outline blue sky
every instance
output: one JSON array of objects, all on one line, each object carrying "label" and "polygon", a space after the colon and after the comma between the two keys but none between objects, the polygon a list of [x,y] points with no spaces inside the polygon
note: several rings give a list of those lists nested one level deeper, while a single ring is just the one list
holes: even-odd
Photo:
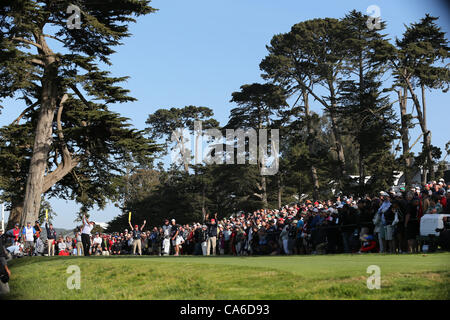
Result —
[{"label": "blue sky", "polygon": [[[427,13],[440,17],[439,24],[449,36],[449,11],[442,1],[409,1],[401,0],[391,1],[369,0],[346,1],[254,0],[153,0],[151,5],[160,11],[138,19],[138,23],[132,26],[130,30],[133,36],[125,41],[112,58],[113,66],[108,69],[116,76],[129,75],[130,79],[124,85],[138,101],[134,103],[113,106],[110,108],[129,118],[135,127],[143,129],[148,115],[160,108],[181,107],[188,105],[206,106],[212,108],[217,119],[224,125],[233,106],[229,102],[232,91],[237,91],[242,84],[261,82],[259,64],[267,53],[266,46],[274,34],[288,32],[293,24],[309,19],[329,17],[340,18],[353,9],[365,12],[370,5],[380,6],[382,19],[387,22],[386,32],[391,38],[400,37],[404,30],[404,25],[417,21]],[[448,123],[448,94],[434,92],[427,95],[428,109],[428,126],[433,132],[432,143],[442,149],[450,138]],[[52,199],[51,203],[58,215],[55,220],[55,227],[72,228],[78,206],[73,202]],[[22,110],[21,104],[8,99],[4,104],[5,108],[0,116],[0,126],[12,122]],[[107,222],[120,213],[114,205],[109,205],[102,211],[93,210],[90,215],[94,221]],[[414,129],[410,134],[413,142],[421,132]],[[314,110],[320,113],[320,105],[313,105]]]}]

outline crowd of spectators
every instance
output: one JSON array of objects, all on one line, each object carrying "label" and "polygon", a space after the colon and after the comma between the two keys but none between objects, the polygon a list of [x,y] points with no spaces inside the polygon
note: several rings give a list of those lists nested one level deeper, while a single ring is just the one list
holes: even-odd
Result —
[{"label": "crowd of spectators", "polygon": [[418,253],[425,247],[419,237],[420,220],[426,215],[442,214],[443,228],[438,229],[441,249],[450,250],[450,187],[441,180],[408,190],[380,192],[378,196],[358,198],[339,196],[332,200],[324,201],[313,201],[309,200],[284,206],[278,209],[261,209],[250,213],[240,212],[218,219],[217,214],[211,217],[207,214],[202,223],[178,225],[175,219],[165,219],[162,225],[145,230],[146,220],[141,226],[129,224],[130,230],[126,229],[122,232],[91,234],[96,223],[83,216],[83,226],[78,228],[73,237],[58,235],[52,224],[46,221],[44,231],[37,220],[33,226],[29,221],[22,229],[18,225],[4,233],[0,229],[0,295],[9,292],[8,280],[11,274],[6,261],[15,257],[30,256],[109,255],[154,255],[159,256],[178,255],[231,255],[235,256],[254,255],[330,254],[339,253]]},{"label": "crowd of spectators", "polygon": [[39,237],[43,231],[38,222],[33,226],[29,223],[21,230],[18,225],[7,233],[11,243],[7,248],[10,253],[17,256],[26,255],[155,255],[162,256],[177,255],[275,255],[378,252],[385,253],[412,253],[421,251],[420,244],[416,241],[419,234],[419,225],[421,217],[426,214],[450,213],[450,188],[442,180],[409,190],[381,192],[375,197],[358,198],[339,196],[332,200],[324,201],[306,201],[283,206],[278,209],[261,209],[249,213],[241,212],[219,219],[216,213],[213,218],[207,215],[202,223],[178,224],[175,219],[166,219],[161,225],[145,230],[146,220],[141,226],[129,224],[130,230],[126,229],[122,232],[90,234],[95,224],[84,217],[82,227],[78,229],[74,237],[57,236],[51,224],[45,223],[46,243]]}]

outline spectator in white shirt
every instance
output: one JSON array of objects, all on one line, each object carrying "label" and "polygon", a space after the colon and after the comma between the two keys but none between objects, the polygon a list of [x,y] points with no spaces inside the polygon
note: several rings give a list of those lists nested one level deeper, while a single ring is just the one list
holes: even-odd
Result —
[{"label": "spectator in white shirt", "polygon": [[102,238],[100,237],[98,233],[97,232],[93,240],[92,254],[97,253],[97,252],[101,253],[102,249],[101,246],[102,242]]}]

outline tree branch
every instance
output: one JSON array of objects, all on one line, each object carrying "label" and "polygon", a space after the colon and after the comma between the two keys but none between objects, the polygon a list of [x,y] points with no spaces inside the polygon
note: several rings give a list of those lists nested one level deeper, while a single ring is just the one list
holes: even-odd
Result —
[{"label": "tree branch", "polygon": [[60,146],[63,160],[56,169],[44,177],[44,181],[42,189],[42,193],[44,193],[50,189],[53,185],[62,179],[76,167],[81,160],[81,156],[72,157],[70,153],[64,140],[64,136],[62,130],[61,118],[63,109],[63,104],[67,101],[68,97],[67,93],[65,93],[62,98],[58,109],[57,118],[57,131],[58,139],[60,142]]},{"label": "tree branch", "polygon": [[310,94],[318,101],[327,109],[329,109],[329,105],[322,99],[315,94],[314,91],[300,80],[297,80],[297,82],[302,88],[306,89],[309,93]]},{"label": "tree branch", "polygon": [[32,63],[40,65],[45,66],[45,63],[41,60],[34,58],[32,60],[31,58],[31,63]]},{"label": "tree branch", "polygon": [[63,106],[64,102],[68,99],[68,95],[64,94],[60,102],[60,105],[58,109],[57,116],[57,129],[56,133],[57,133],[63,160],[64,163],[70,163],[71,159],[71,157],[70,153],[67,148],[66,144],[64,140],[64,135],[62,131],[61,116],[62,116]]},{"label": "tree branch", "polygon": [[43,34],[44,37],[47,37],[58,41],[64,44],[65,44],[65,42],[58,38],[51,35]]},{"label": "tree branch", "polygon": [[44,177],[44,181],[42,189],[42,193],[44,193],[48,191],[51,187],[67,175],[72,169],[76,167],[81,160],[81,156],[76,156],[71,159],[71,161],[70,165],[65,165],[67,164],[62,163],[53,171]]},{"label": "tree branch", "polygon": [[77,88],[76,85],[72,84],[69,84],[70,87],[77,95],[88,108],[90,108],[89,103],[87,100]]},{"label": "tree branch", "polygon": [[30,40],[19,37],[13,37],[12,40],[28,44],[32,45],[36,47],[41,50],[42,50],[42,46]]},{"label": "tree branch", "polygon": [[11,125],[18,124],[18,123],[21,119],[26,113],[34,108],[39,102],[40,101],[37,101],[30,106],[25,109],[19,116],[19,117],[14,120],[11,124]]}]

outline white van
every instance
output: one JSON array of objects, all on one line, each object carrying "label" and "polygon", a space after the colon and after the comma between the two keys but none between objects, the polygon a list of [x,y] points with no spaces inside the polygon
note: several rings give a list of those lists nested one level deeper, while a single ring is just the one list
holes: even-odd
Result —
[{"label": "white van", "polygon": [[436,232],[436,229],[443,229],[444,227],[443,221],[443,217],[450,217],[450,214],[426,214],[421,217],[420,224],[420,236],[422,236],[426,237],[431,235],[435,236],[439,236],[439,232]]}]

